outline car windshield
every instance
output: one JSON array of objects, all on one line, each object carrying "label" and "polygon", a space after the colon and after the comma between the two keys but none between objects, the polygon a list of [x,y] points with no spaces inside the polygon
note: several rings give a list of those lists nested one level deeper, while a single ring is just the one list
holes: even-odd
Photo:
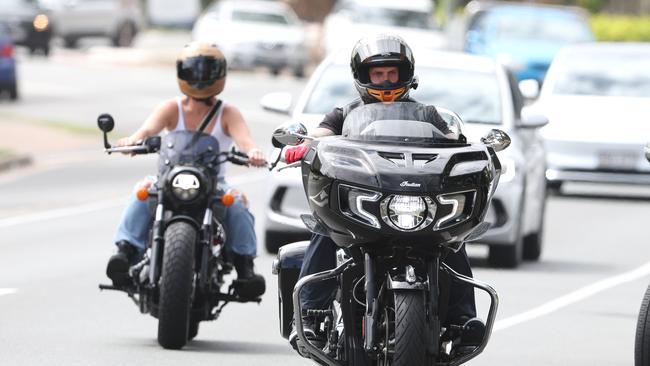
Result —
[{"label": "car windshield", "polygon": [[490,38],[498,39],[506,41],[511,40],[533,40],[567,43],[589,41],[593,39],[591,32],[587,24],[578,17],[572,14],[566,14],[555,11],[550,12],[514,11],[504,12],[491,12],[487,14],[483,20],[486,31]]},{"label": "car windshield", "polygon": [[[455,112],[466,122],[494,124],[500,124],[502,119],[501,95],[496,74],[479,72],[427,67],[417,67],[416,72],[419,78],[419,85],[417,89],[411,91],[411,96],[419,102],[445,108]],[[330,112],[333,108],[343,106],[358,98],[348,66],[341,65],[330,65],[323,73],[317,81],[303,112],[307,114],[324,114]]]},{"label": "car windshield", "polygon": [[552,94],[577,95],[613,96],[620,97],[633,97],[650,98],[650,69],[647,61],[650,56],[650,52],[645,51],[634,54],[629,53],[619,54],[590,53],[582,54],[574,54],[563,58],[564,62],[557,65],[556,80]]},{"label": "car windshield", "polygon": [[392,9],[377,7],[371,7],[359,5],[354,5],[348,10],[352,15],[352,19],[353,23],[400,27],[429,29],[433,28],[433,18],[432,14],[419,11]]},{"label": "car windshield", "polygon": [[281,14],[275,13],[256,12],[239,10],[235,10],[232,14],[232,20],[237,21],[249,22],[264,23],[277,24],[282,25],[286,25],[290,24],[287,18]]},{"label": "car windshield", "polygon": [[444,119],[437,119],[433,107],[418,103],[396,102],[394,103],[374,103],[358,107],[348,114],[343,125],[342,134],[344,138],[357,141],[382,142],[398,144],[419,144],[459,143],[462,132],[462,123],[460,119],[452,114],[446,114]]},{"label": "car windshield", "polygon": [[159,162],[159,170],[163,172],[176,165],[183,164],[200,163],[206,166],[212,166],[214,174],[218,174],[219,166],[210,164],[215,162],[215,158],[219,151],[219,142],[211,135],[201,133],[193,144],[192,141],[195,137],[195,131],[182,130],[180,131],[174,131],[164,136],[161,146]]}]

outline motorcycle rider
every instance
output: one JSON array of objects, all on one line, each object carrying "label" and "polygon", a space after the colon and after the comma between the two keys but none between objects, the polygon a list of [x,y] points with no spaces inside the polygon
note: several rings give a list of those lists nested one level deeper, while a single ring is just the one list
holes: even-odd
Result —
[{"label": "motorcycle rider", "polygon": [[[193,42],[182,48],[177,58],[177,82],[183,95],[163,102],[155,108],[140,128],[130,136],[119,140],[116,146],[129,146],[146,137],[158,135],[162,130],[172,131],[185,129],[196,130],[204,118],[219,101],[218,96],[224,89],[226,78],[226,59],[216,45],[200,42]],[[129,283],[128,269],[141,257],[147,246],[153,216],[147,201],[139,201],[133,192],[123,213],[115,238],[117,253],[109,258],[106,273],[116,287]],[[234,204],[227,208],[224,225],[227,233],[226,249],[234,264],[239,280],[254,280],[258,286],[264,283],[264,278],[254,273],[253,259],[256,255],[257,243],[254,228],[254,217],[248,210],[245,196],[225,183],[225,165],[221,165],[218,180],[221,188],[231,191],[237,198]],[[252,140],[248,127],[238,108],[221,100],[215,115],[204,131],[218,140],[221,151],[228,151],[234,142],[241,151],[248,153],[250,165],[260,167],[266,164],[265,156]],[[144,184],[151,184],[155,177],[147,177]],[[263,293],[264,286],[255,287]]]},{"label": "motorcycle rider", "polygon": [[[321,123],[310,135],[315,138],[341,134],[345,117],[355,108],[367,103],[416,102],[409,95],[409,90],[417,88],[417,78],[414,74],[414,59],[411,49],[401,37],[393,35],[378,35],[359,40],[353,48],[350,64],[355,85],[360,97],[342,108],[336,108],[326,115]],[[474,293],[473,287],[468,285],[454,284],[449,290],[448,312],[444,326],[455,325],[464,325],[468,330],[462,338],[462,345],[472,347],[481,344],[486,327],[476,316]],[[300,278],[319,272],[329,270],[335,267],[336,244],[328,237],[312,233],[310,244],[305,253],[300,273]],[[326,309],[332,301],[336,284],[335,279],[307,285],[302,290],[300,300],[302,309]],[[460,251],[448,254],[442,261],[459,273],[471,277],[472,273],[464,245]],[[288,164],[302,159],[309,147],[305,144],[286,149],[285,159]],[[314,330],[314,320],[303,316],[303,328],[307,337],[313,340],[318,340]],[[448,132],[446,123],[438,113],[434,106],[428,106],[433,114],[433,119],[444,134]],[[297,333],[294,329],[289,339],[293,347],[297,348]]]}]

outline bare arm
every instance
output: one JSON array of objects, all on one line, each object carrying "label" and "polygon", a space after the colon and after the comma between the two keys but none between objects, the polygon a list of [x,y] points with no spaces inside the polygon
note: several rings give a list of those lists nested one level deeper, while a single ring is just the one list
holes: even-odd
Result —
[{"label": "bare arm", "polygon": [[316,138],[324,137],[329,136],[333,136],[334,132],[331,130],[327,128],[318,127],[310,133],[309,136]]},{"label": "bare arm", "polygon": [[250,163],[255,166],[260,166],[265,164],[266,160],[263,153],[256,145],[253,141],[248,127],[240,111],[235,107],[231,105],[227,105],[224,109],[222,119],[222,123],[225,134],[231,137],[237,146],[244,152],[248,153]]},{"label": "bare arm", "polygon": [[117,144],[119,146],[125,146],[134,144],[134,143],[147,137],[154,136],[160,133],[163,129],[167,128],[171,125],[172,121],[177,114],[177,109],[175,101],[171,100],[168,100],[157,106],[147,118],[141,127],[130,136],[119,140]]}]

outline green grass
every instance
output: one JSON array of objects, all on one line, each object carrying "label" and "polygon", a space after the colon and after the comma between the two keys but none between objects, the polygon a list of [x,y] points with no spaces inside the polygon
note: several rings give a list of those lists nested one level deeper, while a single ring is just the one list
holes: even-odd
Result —
[{"label": "green grass", "polygon": [[646,42],[650,41],[650,16],[630,16],[607,14],[598,14],[591,17],[590,21],[592,29],[598,41],[611,41]]}]

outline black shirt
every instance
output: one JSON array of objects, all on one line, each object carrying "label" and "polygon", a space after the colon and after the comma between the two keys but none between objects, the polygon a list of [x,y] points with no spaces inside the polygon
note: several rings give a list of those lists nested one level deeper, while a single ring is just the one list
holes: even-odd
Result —
[{"label": "black shirt", "polygon": [[[326,114],[323,120],[318,127],[328,129],[336,135],[341,135],[344,121],[347,115],[354,109],[365,104],[359,97],[347,105],[341,108],[337,107],[330,112]],[[431,108],[431,113],[433,113],[433,119],[438,127],[442,127],[441,130],[444,133],[449,133],[450,131],[447,126],[447,124],[439,114],[434,106],[429,105],[426,107]],[[400,101],[402,102],[417,102],[410,98]]]}]

